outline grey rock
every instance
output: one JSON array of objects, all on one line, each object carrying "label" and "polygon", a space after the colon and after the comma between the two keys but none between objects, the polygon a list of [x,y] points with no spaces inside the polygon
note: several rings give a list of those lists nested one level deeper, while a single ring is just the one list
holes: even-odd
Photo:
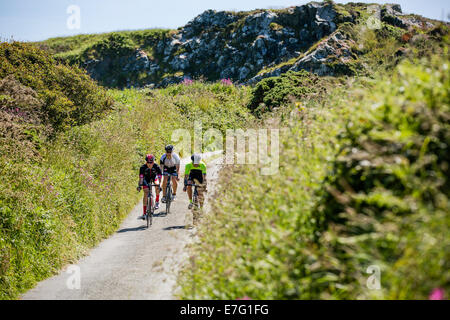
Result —
[{"label": "grey rock", "polygon": [[247,76],[250,72],[250,70],[246,67],[245,66],[243,67],[239,70],[239,79],[240,81],[245,80]]}]

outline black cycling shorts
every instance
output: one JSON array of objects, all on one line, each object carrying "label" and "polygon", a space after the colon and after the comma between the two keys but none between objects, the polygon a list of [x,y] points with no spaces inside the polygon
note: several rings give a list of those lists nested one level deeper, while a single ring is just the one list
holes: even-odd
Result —
[{"label": "black cycling shorts", "polygon": [[164,166],[163,172],[166,173],[173,174],[177,174],[177,172],[176,167],[166,167]]}]

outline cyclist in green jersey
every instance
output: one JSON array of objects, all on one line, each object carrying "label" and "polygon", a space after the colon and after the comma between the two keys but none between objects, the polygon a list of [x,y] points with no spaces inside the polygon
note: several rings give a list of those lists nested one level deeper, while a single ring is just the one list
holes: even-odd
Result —
[{"label": "cyclist in green jersey", "polygon": [[204,199],[203,193],[206,191],[206,164],[201,160],[201,156],[197,154],[193,154],[191,158],[191,163],[186,164],[185,168],[184,187],[183,191],[185,192],[187,191],[190,203],[188,209],[192,209],[193,205],[192,198],[192,187],[190,184],[194,183],[201,186],[197,187],[198,195],[199,202],[201,207],[203,207]]}]

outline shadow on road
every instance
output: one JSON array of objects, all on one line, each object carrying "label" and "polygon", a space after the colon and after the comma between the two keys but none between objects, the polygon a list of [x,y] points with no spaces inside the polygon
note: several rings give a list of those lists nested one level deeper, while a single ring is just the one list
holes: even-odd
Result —
[{"label": "shadow on road", "polygon": [[142,226],[131,228],[125,228],[118,231],[117,232],[117,233],[121,233],[133,231],[140,231],[147,230],[147,227],[143,225]]},{"label": "shadow on road", "polygon": [[165,212],[160,212],[152,215],[154,216],[152,217],[166,217],[167,215],[167,213]]},{"label": "shadow on road", "polygon": [[167,227],[162,230],[168,231],[171,230],[183,229],[187,229],[187,226],[170,226],[172,227]]}]

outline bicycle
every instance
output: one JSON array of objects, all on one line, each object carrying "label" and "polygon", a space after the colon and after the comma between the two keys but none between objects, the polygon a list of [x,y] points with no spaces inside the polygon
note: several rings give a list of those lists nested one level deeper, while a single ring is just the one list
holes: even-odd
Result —
[{"label": "bicycle", "polygon": [[193,198],[193,210],[196,210],[194,209],[199,208],[198,192],[197,188],[202,186],[199,185],[194,183],[195,184],[189,184],[186,186],[192,186],[194,187]]},{"label": "bicycle", "polygon": [[168,214],[170,213],[170,209],[171,203],[173,200],[173,190],[171,180],[172,180],[171,177],[175,177],[179,176],[175,173],[163,173],[164,176],[168,176],[168,181],[166,187],[166,214]]},{"label": "bicycle", "polygon": [[[193,222],[195,225],[198,218],[199,212],[199,211],[201,208],[199,198],[198,188],[200,188],[203,186],[195,183],[188,183],[187,186],[193,186],[194,188],[192,200],[193,200],[192,212],[193,216]],[[205,188],[204,193],[206,193],[207,192]]]},{"label": "bicycle", "polygon": [[153,198],[153,187],[160,187],[159,185],[155,184],[149,184],[148,187],[149,187],[149,191],[147,199],[147,207],[146,211],[145,218],[147,225],[147,230],[152,224],[153,217],[155,210],[155,204]]}]

